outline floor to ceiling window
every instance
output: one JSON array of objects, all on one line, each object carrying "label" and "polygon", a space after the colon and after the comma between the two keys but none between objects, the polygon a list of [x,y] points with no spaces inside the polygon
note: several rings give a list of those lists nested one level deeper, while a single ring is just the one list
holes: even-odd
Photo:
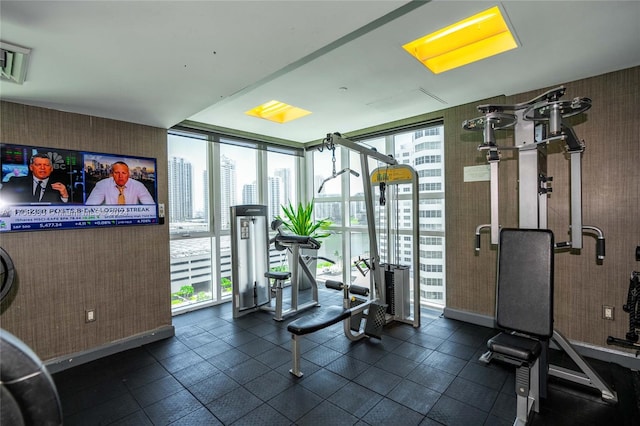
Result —
[{"label": "floor to ceiling window", "polygon": [[170,238],[171,304],[175,312],[193,305],[216,301],[219,296],[213,285],[215,278],[214,270],[215,244],[213,229],[211,225],[210,194],[209,182],[211,169],[208,159],[210,155],[210,145],[205,138],[194,135],[168,134],[168,159],[169,169],[168,174],[169,202],[168,211]]},{"label": "floor to ceiling window", "polygon": [[[392,218],[386,218],[384,210],[376,206],[375,225],[378,248],[381,262],[412,266],[411,279],[415,267],[420,267],[420,298],[423,303],[443,306],[445,300],[444,187],[444,149],[443,126],[440,122],[415,129],[359,140],[358,143],[384,153],[391,153],[399,163],[411,165],[419,175],[419,224],[412,224],[412,197],[410,185],[395,185],[387,195],[397,199],[396,208]],[[333,179],[328,179],[345,168],[361,173],[360,154],[337,146],[335,153],[327,150],[314,152],[313,168],[316,217],[321,218],[328,217],[333,223],[331,228],[335,234],[333,241],[321,250],[329,257],[333,254],[347,267],[343,269],[343,279],[353,282],[362,282],[363,278],[355,263],[370,256],[362,177],[356,177],[351,173],[346,172]],[[419,243],[420,265],[412,265],[414,245],[412,232],[413,226],[419,226]],[[370,159],[368,166],[370,172],[385,164]],[[389,236],[387,220],[392,220],[393,233]]]},{"label": "floor to ceiling window", "polygon": [[169,205],[168,212],[170,235],[171,281],[171,300],[173,312],[177,313],[229,300],[232,293],[231,266],[230,206],[243,204],[261,204],[269,206],[269,218],[281,214],[281,206],[297,200],[300,186],[298,182],[301,149],[278,148],[258,142],[236,140],[211,134],[186,131],[171,131],[168,136],[169,190]]}]

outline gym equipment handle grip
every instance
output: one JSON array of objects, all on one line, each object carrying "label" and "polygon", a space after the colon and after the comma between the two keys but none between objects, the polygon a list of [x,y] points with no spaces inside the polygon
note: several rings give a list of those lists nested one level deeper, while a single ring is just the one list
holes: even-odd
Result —
[{"label": "gym equipment handle grip", "polygon": [[341,290],[344,288],[344,284],[342,282],[331,280],[326,280],[325,285],[327,288],[337,290]]},{"label": "gym equipment handle grip", "polygon": [[597,259],[601,260],[604,259],[605,255],[605,242],[604,238],[598,238],[596,242],[596,253]]},{"label": "gym equipment handle grip", "polygon": [[363,296],[367,296],[369,293],[369,288],[361,286],[353,285],[352,284],[349,288],[349,293]]}]

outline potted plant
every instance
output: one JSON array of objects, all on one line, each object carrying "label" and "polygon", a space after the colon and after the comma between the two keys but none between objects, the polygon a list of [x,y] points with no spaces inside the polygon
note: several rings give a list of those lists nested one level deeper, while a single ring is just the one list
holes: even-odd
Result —
[{"label": "potted plant", "polygon": [[321,238],[325,238],[331,234],[327,231],[332,222],[327,219],[314,220],[313,213],[314,204],[313,201],[303,204],[301,201],[296,208],[290,202],[288,206],[282,205],[282,207],[285,217],[277,216],[276,219],[282,221],[284,227],[291,232],[297,235],[305,236],[309,236],[316,239]]},{"label": "potted plant", "polygon": [[[315,220],[313,213],[314,203],[312,201],[307,203],[300,202],[296,207],[290,203],[286,206],[282,205],[284,217],[279,215],[275,218],[281,221],[284,228],[294,234],[304,236],[308,236],[317,239],[325,238],[329,236],[328,228],[332,223],[328,218]],[[305,260],[306,265],[315,278],[317,262],[317,250],[305,248],[300,250],[300,254]],[[299,277],[299,289],[305,289],[311,286],[308,277],[301,273]],[[289,267],[291,271],[291,263],[294,259],[289,258]]]}]

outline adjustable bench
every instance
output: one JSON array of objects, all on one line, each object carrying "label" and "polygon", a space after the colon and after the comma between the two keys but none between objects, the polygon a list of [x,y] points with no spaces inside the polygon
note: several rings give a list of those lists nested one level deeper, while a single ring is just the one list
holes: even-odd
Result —
[{"label": "adjustable bench", "polygon": [[322,308],[319,312],[296,319],[287,326],[287,330],[292,334],[292,359],[293,363],[290,372],[299,378],[304,374],[300,371],[300,351],[299,340],[300,336],[314,332],[330,326],[346,319],[350,317],[351,313],[349,309],[346,309],[339,306],[331,306],[326,308]]},{"label": "adjustable bench", "polygon": [[[349,299],[349,293],[363,296],[367,296],[369,292],[367,288],[355,286],[345,286],[342,282],[327,280],[325,284],[327,288],[344,291],[343,306],[332,306],[324,308],[313,314],[301,317],[288,324],[287,329],[292,335],[292,366],[290,373],[301,378],[303,374],[300,370],[300,337],[320,330],[342,321],[344,325],[344,333],[350,340],[355,341],[367,336],[380,338],[380,332],[385,320],[386,305],[379,305],[370,300],[353,297]],[[364,331],[360,331],[360,322],[365,310],[367,319]]]},{"label": "adjustable bench", "polygon": [[501,230],[499,238],[496,313],[497,326],[504,331],[489,340],[487,344],[489,351],[482,355],[480,360],[488,363],[494,358],[517,366],[515,388],[517,399],[517,416],[513,426],[527,425],[531,410],[539,413],[540,389],[546,382],[546,374],[541,381],[541,356],[553,334],[553,278],[554,264],[553,259],[554,241],[553,234],[550,230],[527,229],[505,229]]}]

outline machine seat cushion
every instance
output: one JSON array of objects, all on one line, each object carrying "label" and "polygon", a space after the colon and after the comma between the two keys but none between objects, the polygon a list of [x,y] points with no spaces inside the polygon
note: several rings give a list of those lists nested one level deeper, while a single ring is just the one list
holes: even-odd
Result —
[{"label": "machine seat cushion", "polygon": [[322,309],[316,313],[299,318],[288,324],[287,329],[290,332],[295,335],[302,335],[312,333],[339,322],[349,317],[350,315],[350,310],[339,306],[331,306]]},{"label": "machine seat cushion", "polygon": [[540,341],[526,337],[502,332],[488,341],[487,346],[491,351],[528,364],[534,362],[540,355],[542,347]]},{"label": "machine seat cushion", "polygon": [[269,271],[263,275],[267,278],[279,280],[285,280],[291,277],[291,272],[285,272]]}]

